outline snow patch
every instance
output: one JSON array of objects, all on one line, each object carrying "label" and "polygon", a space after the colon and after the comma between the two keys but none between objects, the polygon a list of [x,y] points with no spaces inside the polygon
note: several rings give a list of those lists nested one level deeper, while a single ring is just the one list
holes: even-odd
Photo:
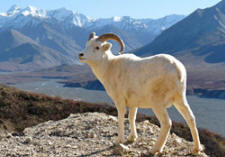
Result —
[{"label": "snow patch", "polygon": [[163,26],[161,29],[162,31],[166,30],[166,27]]},{"label": "snow patch", "polygon": [[114,22],[120,22],[122,18],[117,16],[114,16],[113,19]]},{"label": "snow patch", "polygon": [[32,15],[30,16],[37,17],[43,17],[41,18],[46,17],[46,11],[41,9],[37,9],[37,8],[32,6],[28,6],[28,7],[22,10],[21,13],[22,15],[27,16]]},{"label": "snow patch", "polygon": [[7,12],[6,14],[5,12],[5,15],[10,16],[12,16],[20,12],[20,10],[19,6],[15,5],[13,5]]}]

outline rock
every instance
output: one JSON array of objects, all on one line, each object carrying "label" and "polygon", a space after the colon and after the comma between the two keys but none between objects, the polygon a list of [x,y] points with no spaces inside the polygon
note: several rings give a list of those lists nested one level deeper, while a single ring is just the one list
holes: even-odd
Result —
[{"label": "rock", "polygon": [[114,149],[113,153],[115,154],[113,155],[122,155],[123,156],[129,152],[129,148],[123,144],[121,144],[117,145]]},{"label": "rock", "polygon": [[13,137],[12,134],[8,133],[7,132],[6,138],[12,138]]},{"label": "rock", "polygon": [[32,137],[26,137],[25,141],[23,142],[26,144],[27,144],[31,143],[32,139]]},{"label": "rock", "polygon": [[90,132],[88,135],[88,138],[95,138],[97,136],[94,132]]},{"label": "rock", "polygon": [[[23,136],[10,136],[10,134],[1,138],[0,143],[0,156],[38,156],[42,157],[44,156],[48,157],[53,156],[92,156],[96,157],[107,156],[123,156],[132,157],[149,156],[151,150],[156,142],[159,132],[159,128],[148,121],[144,121],[136,124],[138,129],[138,137],[136,141],[132,143],[127,143],[114,146],[117,139],[117,131],[118,129],[117,118],[103,113],[79,113],[77,114],[71,114],[68,118],[57,121],[50,121],[28,128],[23,131]],[[185,140],[174,134],[170,135],[163,151],[161,155],[165,157],[174,156],[172,157],[191,156],[192,143]],[[125,124],[126,131],[125,132],[125,138],[127,138],[130,132],[127,121]],[[206,157],[207,155],[201,152],[200,157]]]}]

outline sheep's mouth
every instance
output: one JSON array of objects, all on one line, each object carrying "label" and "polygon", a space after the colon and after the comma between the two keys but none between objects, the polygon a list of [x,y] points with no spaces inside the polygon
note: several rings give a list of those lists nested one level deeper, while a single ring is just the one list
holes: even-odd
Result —
[{"label": "sheep's mouth", "polygon": [[79,60],[82,61],[87,59],[83,57],[81,57],[79,56]]}]

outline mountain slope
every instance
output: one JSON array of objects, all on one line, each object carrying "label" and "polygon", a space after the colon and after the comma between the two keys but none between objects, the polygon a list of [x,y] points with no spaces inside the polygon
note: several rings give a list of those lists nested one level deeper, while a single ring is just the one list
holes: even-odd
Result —
[{"label": "mountain slope", "polygon": [[142,48],[135,50],[135,53],[139,55],[144,55],[161,53],[165,53],[174,54],[175,52],[179,52],[189,50],[193,55],[198,56],[205,56],[204,61],[212,63],[225,62],[225,55],[224,50],[225,46],[225,2],[224,0],[219,3],[211,8],[201,9],[197,10],[187,17],[171,27],[163,32],[155,39],[152,43],[148,44]]},{"label": "mountain slope", "polygon": [[[44,22],[41,23],[35,26],[29,25],[27,25],[19,29],[16,29],[25,35],[28,36],[37,42],[41,45],[48,47],[57,51],[66,56],[70,57],[71,61],[75,61],[75,57],[77,57],[77,53],[82,49],[80,45],[79,44],[84,41],[83,39],[80,43],[79,37],[75,36],[72,37],[73,33],[69,34],[70,33],[66,32],[62,26],[62,24],[58,23],[52,24],[44,21]],[[79,35],[84,35],[88,36],[88,34],[86,33],[82,33],[82,31],[81,30]],[[74,31],[77,29],[74,25],[73,29]],[[74,40],[73,37],[78,39],[79,40]]]},{"label": "mountain slope", "polygon": [[[101,28],[91,30],[91,31],[95,31],[97,35],[101,35],[107,32],[111,32],[116,34],[119,35],[124,42],[125,46],[125,51],[128,51],[134,49],[138,47],[141,47],[142,43],[137,40],[139,39],[137,39],[129,33],[128,33],[125,31],[124,31],[113,25],[106,25],[102,27],[99,27]],[[120,49],[120,47],[118,43],[113,41],[112,40],[113,45],[112,50],[116,52],[118,52]]]},{"label": "mountain slope", "polygon": [[135,19],[131,17],[127,16],[120,17],[116,17],[101,19],[101,18],[94,21],[90,24],[88,25],[87,29],[90,30],[98,29],[102,27],[107,26],[116,27],[136,38],[137,41],[143,45],[148,43],[151,41],[158,35],[163,31],[179,21],[185,17],[186,16],[180,15],[170,15],[162,18],[156,19]]},{"label": "mountain slope", "polygon": [[13,48],[17,46],[28,42],[33,43],[34,43],[31,39],[27,37],[15,30],[11,29],[12,30],[8,30],[1,32],[0,33],[0,51],[2,51],[9,48]]},{"label": "mountain slope", "polygon": [[31,68],[32,70],[41,68],[45,68],[53,66],[60,65],[64,63],[71,63],[73,62],[68,62],[69,58],[66,57],[68,56],[63,55],[57,51],[47,47],[41,45],[34,41],[30,38],[26,36],[15,30],[10,29],[12,30],[8,30],[0,32],[0,60],[1,64],[9,64],[11,63],[12,65],[8,67],[2,66],[1,67],[0,69],[5,71],[9,70],[10,71],[12,67],[18,67],[15,69],[20,70],[27,70]]}]

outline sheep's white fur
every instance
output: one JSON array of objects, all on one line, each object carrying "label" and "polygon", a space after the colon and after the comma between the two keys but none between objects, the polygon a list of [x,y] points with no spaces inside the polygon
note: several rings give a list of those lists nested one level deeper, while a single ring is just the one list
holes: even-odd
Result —
[{"label": "sheep's white fur", "polygon": [[186,71],[183,64],[171,55],[161,54],[149,57],[143,58],[138,57],[132,54],[124,54],[116,56],[111,53],[111,44],[107,42],[103,42],[96,40],[98,36],[95,36],[86,43],[86,47],[82,52],[83,56],[80,56],[80,61],[88,64],[96,76],[104,86],[108,94],[114,102],[118,111],[119,132],[118,135],[118,143],[124,142],[124,115],[126,111],[126,107],[129,107],[129,119],[131,131],[128,141],[135,141],[137,137],[135,122],[137,110],[138,107],[143,108],[152,108],[161,125],[161,130],[157,141],[151,153],[161,152],[164,146],[170,130],[172,123],[168,115],[166,108],[171,106],[172,103],[185,119],[191,131],[194,142],[194,146],[193,153],[198,153],[202,149],[200,144],[198,132],[196,127],[195,118],[190,108],[186,98]]}]

